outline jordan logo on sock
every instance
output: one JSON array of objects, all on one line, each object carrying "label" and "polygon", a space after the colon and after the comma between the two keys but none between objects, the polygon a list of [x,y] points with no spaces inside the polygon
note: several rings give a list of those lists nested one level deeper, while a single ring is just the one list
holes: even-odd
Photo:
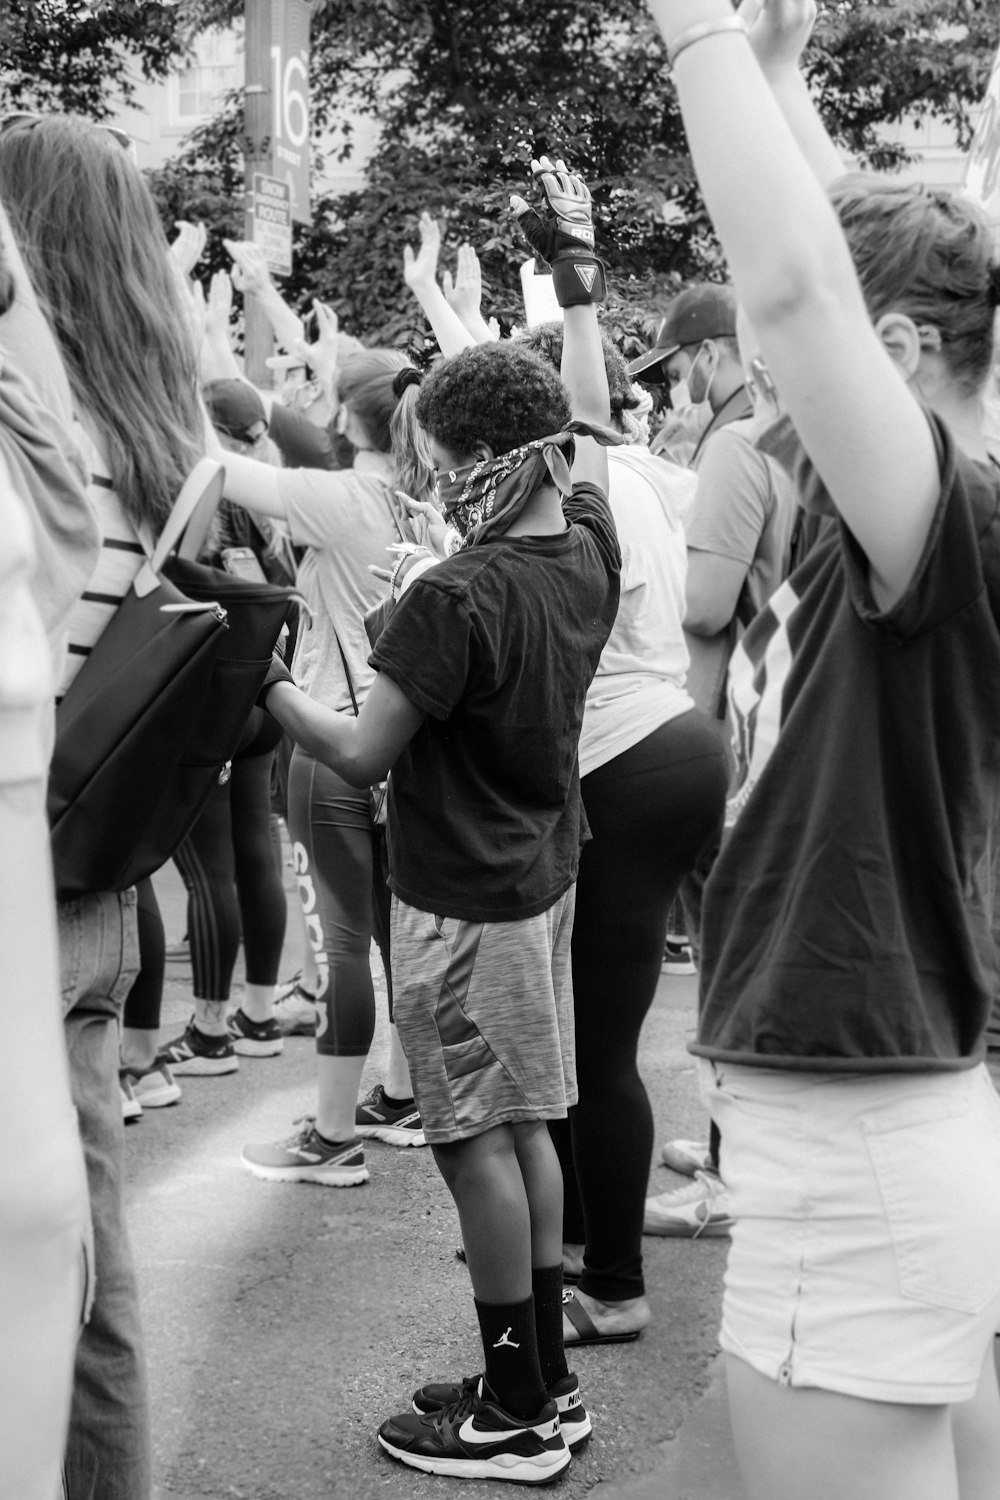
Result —
[{"label": "jordan logo on sock", "polygon": [[512,1327],[508,1327],[501,1336],[500,1340],[495,1343],[492,1347],[496,1349],[502,1347],[511,1347],[516,1349],[521,1346],[517,1343],[513,1342],[509,1337],[512,1331]]}]

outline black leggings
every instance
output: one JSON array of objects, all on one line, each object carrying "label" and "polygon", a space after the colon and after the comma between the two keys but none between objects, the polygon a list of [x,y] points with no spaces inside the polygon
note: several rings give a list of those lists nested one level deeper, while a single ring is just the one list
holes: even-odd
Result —
[{"label": "black leggings", "polygon": [[136,883],[140,968],[125,1003],[122,1021],[123,1026],[130,1029],[155,1031],[159,1029],[165,970],[165,940],[163,922],[152,880],[148,877]]},{"label": "black leggings", "polygon": [[385,882],[382,833],[373,828],[368,789],[356,789],[297,746],[291,758],[288,782],[288,825],[293,844],[293,857],[309,940],[316,957],[320,981],[317,1052],[329,1056],[367,1056],[375,1028],[375,1002],[370,963],[371,940],[374,935],[385,967],[391,1012],[388,930],[390,896]]},{"label": "black leggings", "polygon": [[227,1001],[242,932],[247,983],[272,986],[277,980],[286,926],[287,909],[279,861],[272,838],[270,808],[271,750],[262,755],[233,759],[229,782],[215,786],[198,819],[173,857],[188,892],[188,933],[191,951],[194,996],[200,1000]]},{"label": "black leggings", "polygon": [[640,1032],[660,977],[669,907],[681,878],[720,829],[729,772],[720,729],[696,709],[667,722],[638,744],[582,779],[583,799],[593,838],[583,849],[577,885],[572,951],[579,1099],[568,1120],[550,1125],[564,1173],[564,1241],[586,1244],[581,1290],[601,1300],[622,1300],[643,1295],[641,1236],[654,1133],[652,1111],[636,1062]]}]

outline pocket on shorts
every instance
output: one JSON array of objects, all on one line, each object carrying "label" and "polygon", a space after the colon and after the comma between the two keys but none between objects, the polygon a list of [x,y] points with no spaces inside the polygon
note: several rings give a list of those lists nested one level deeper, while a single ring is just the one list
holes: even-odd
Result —
[{"label": "pocket on shorts", "polygon": [[862,1118],[861,1122],[892,1239],[901,1295],[921,1304],[975,1315],[1000,1293],[1000,1122],[978,1087],[959,1099],[924,1096],[907,1100]]}]

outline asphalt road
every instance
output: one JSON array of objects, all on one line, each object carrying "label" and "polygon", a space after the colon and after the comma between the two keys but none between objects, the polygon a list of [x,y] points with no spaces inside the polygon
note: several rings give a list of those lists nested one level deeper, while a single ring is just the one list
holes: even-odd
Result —
[{"label": "asphalt road", "polygon": [[[428,1379],[465,1375],[480,1368],[481,1355],[468,1275],[454,1253],[459,1240],[455,1211],[427,1150],[401,1150],[373,1141],[367,1149],[371,1182],[352,1190],[263,1183],[241,1168],[238,1151],[246,1141],[277,1139],[313,1104],[312,1040],[293,1037],[279,1059],[241,1059],[240,1073],[215,1079],[185,1079],[179,1106],[150,1112],[127,1130],[130,1224],[139,1269],[153,1394],[156,1500],[369,1500],[373,1497],[487,1497],[511,1491],[501,1483],[451,1480],[417,1473],[383,1455],[374,1438],[380,1420],[409,1406],[411,1390]],[[690,1412],[692,1440],[708,1452],[720,1449],[721,1409],[713,1362],[726,1241],[647,1241],[647,1281],[655,1321],[636,1344],[578,1351],[574,1360],[594,1423],[594,1436],[555,1488],[567,1500],[598,1490],[599,1500],[656,1493],[676,1500],[728,1500],[729,1489],[660,1483],[685,1457],[676,1437]],[[695,980],[664,978],[643,1037],[643,1067],[657,1118],[657,1137],[702,1134],[705,1124],[685,1043],[693,1025]],[[163,1034],[179,1031],[190,1012],[190,969],[183,963],[169,965]],[[157,879],[170,937],[183,932],[183,909],[178,879],[169,871]],[[384,1013],[365,1079],[378,1081],[385,1042]],[[683,1181],[654,1166],[650,1178],[658,1192]],[[297,967],[294,936],[289,939],[284,974]]]}]

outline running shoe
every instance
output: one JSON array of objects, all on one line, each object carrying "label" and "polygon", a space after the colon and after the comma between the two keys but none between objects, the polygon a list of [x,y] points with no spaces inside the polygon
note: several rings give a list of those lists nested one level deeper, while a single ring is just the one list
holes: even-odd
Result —
[{"label": "running shoe", "polygon": [[356,1132],[358,1136],[378,1139],[386,1143],[402,1147],[426,1145],[419,1112],[413,1100],[398,1106],[392,1106],[386,1102],[384,1086],[378,1083],[356,1107]]},{"label": "running shoe", "polygon": [[646,1199],[643,1233],[662,1237],[698,1238],[728,1236],[734,1221],[730,1209],[728,1192],[719,1176],[715,1172],[697,1171],[694,1182],[674,1191]]},{"label": "running shoe", "polygon": [[699,1171],[714,1171],[709,1144],[705,1142],[682,1139],[673,1139],[665,1143],[661,1150],[661,1162],[676,1173],[692,1177]]},{"label": "running shoe", "polygon": [[122,1117],[125,1124],[137,1122],[141,1119],[143,1110],[140,1102],[136,1097],[133,1085],[129,1074],[121,1070],[119,1076],[122,1110]]},{"label": "running shoe", "polygon": [[251,1173],[264,1180],[282,1182],[302,1182],[337,1187],[356,1186],[368,1180],[362,1143],[358,1139],[337,1143],[327,1142],[315,1129],[315,1117],[305,1117],[294,1122],[298,1129],[287,1140],[273,1144],[247,1145],[241,1151],[241,1160]]},{"label": "running shoe", "polygon": [[181,1097],[181,1087],[175,1080],[166,1062],[158,1061],[150,1068],[140,1072],[130,1069],[125,1070],[132,1087],[135,1097],[143,1108],[155,1108],[168,1106],[178,1102]]},{"label": "running shoe", "polygon": [[[547,1396],[556,1403],[562,1433],[568,1447],[573,1450],[587,1440],[593,1431],[590,1416],[582,1402],[577,1374],[570,1372],[567,1376],[547,1388]],[[486,1377],[477,1375],[465,1379],[460,1383],[433,1383],[423,1386],[414,1393],[412,1403],[414,1412],[423,1415],[432,1415],[474,1394],[482,1397]]]},{"label": "running shoe", "polygon": [[283,1052],[283,1037],[276,1020],[272,1018],[265,1022],[256,1022],[247,1017],[241,1007],[227,1015],[227,1023],[235,1054],[257,1057],[277,1056]]},{"label": "running shoe", "polygon": [[284,1036],[300,1035],[315,1036],[317,1028],[316,996],[306,989],[301,981],[301,976],[296,976],[292,981],[278,988],[273,1013],[280,1032]]},{"label": "running shoe", "polygon": [[432,1414],[403,1413],[383,1423],[378,1432],[378,1442],[391,1455],[413,1468],[450,1477],[495,1479],[534,1485],[551,1481],[570,1463],[569,1449],[560,1428],[560,1419],[555,1400],[549,1400],[535,1419],[524,1420],[502,1410],[484,1380],[481,1394],[474,1391]]},{"label": "running shoe", "polygon": [[677,976],[687,976],[697,974],[697,969],[692,949],[686,937],[677,935],[668,935],[666,939],[661,969],[662,973]]},{"label": "running shoe", "polygon": [[238,1070],[239,1062],[230,1036],[207,1036],[200,1032],[192,1019],[183,1034],[161,1048],[155,1064],[165,1063],[173,1073],[183,1076],[213,1076],[231,1073]]}]

